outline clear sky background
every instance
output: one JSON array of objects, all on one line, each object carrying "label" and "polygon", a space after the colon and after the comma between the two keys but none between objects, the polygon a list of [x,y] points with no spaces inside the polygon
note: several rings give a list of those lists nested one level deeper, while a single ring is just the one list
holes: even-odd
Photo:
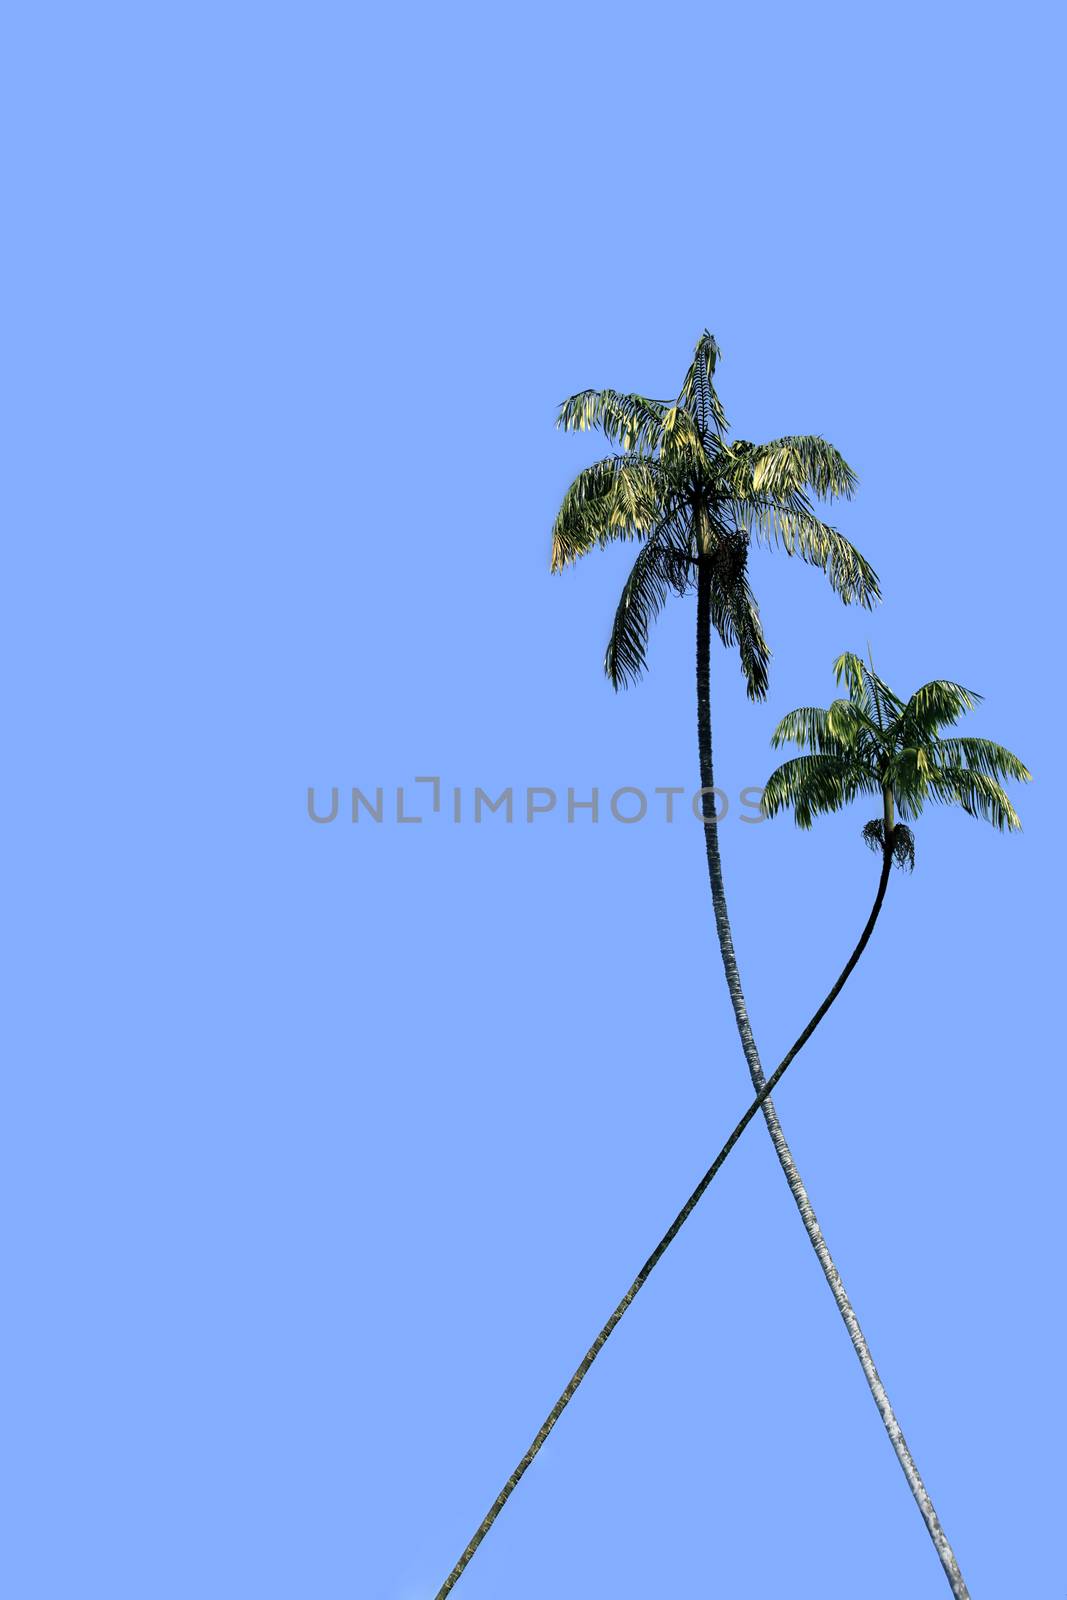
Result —
[{"label": "clear sky background", "polygon": [[[714,655],[717,773],[730,796],[770,771],[769,732],[786,708],[831,698],[833,657],[871,642],[879,672],[904,691],[946,674],[987,694],[972,729],[1011,745],[1035,771],[1016,839],[946,812],[918,824],[915,877],[896,877],[872,949],[777,1101],[804,1177],[974,1597],[1063,1595],[1061,958],[1062,300],[1059,24],[1053,6],[411,7],[188,5],[37,6],[9,20],[3,70],[7,200],[5,499],[12,1010],[3,1125],[6,1514],[0,1585],[15,1600],[430,1600],[589,1341],[749,1098],[718,960],[698,824],[611,821],[309,823],[305,788],[393,786],[438,773],[446,787],[696,785],[692,605],[675,601],[657,629],[648,681],[617,697],[601,675],[602,646],[630,551],[549,576],[549,526],[562,490],[597,446],[553,432],[557,402],[589,384],[673,395],[705,324],[722,344],[721,395],[740,435],[822,431],[856,466],[862,491],[837,519],[880,571],[886,602],[874,615],[845,610],[811,569],[759,554],[752,569],[775,659],[769,703],[748,705],[734,660]],[[662,1595],[887,1600],[948,1592],[762,1128],[755,1125],[628,1316],[461,1583],[463,1600]],[[878,865],[861,845],[864,805],[808,834],[727,816],[722,841],[737,943],[763,1059],[773,1065],[827,988],[865,919]]]}]

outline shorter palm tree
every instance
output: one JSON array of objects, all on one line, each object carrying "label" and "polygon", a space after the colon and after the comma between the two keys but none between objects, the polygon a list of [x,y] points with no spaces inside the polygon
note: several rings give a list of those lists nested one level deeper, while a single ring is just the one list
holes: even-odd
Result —
[{"label": "shorter palm tree", "polygon": [[[799,826],[810,827],[816,814],[839,809],[862,791],[881,794],[884,814],[862,830],[869,845],[882,853],[882,866],[874,903],[860,938],[833,987],[771,1076],[766,1080],[710,1166],[606,1322],[434,1599],[446,1600],[621,1319],[698,1204],[754,1116],[762,1108],[840,994],[870,940],[882,906],[893,861],[910,869],[915,862],[912,832],[896,816],[917,816],[927,799],[959,803],[972,815],[985,816],[1000,828],[1017,829],[1021,824],[997,778],[1030,779],[1027,769],[1007,750],[984,739],[942,739],[939,732],[979,703],[981,696],[943,679],[925,685],[905,704],[855,655],[845,654],[836,663],[837,680],[847,682],[850,699],[836,701],[827,711],[803,707],[782,719],[772,738],[775,747],[794,740],[812,751],[779,767],[768,782],[763,804],[769,815],[792,806]],[[868,1352],[856,1346],[897,1455],[926,1522],[955,1595],[966,1600],[967,1589],[896,1419],[888,1408],[883,1386]]]},{"label": "shorter palm tree", "polygon": [[[882,801],[882,816],[868,822],[862,832],[869,846],[882,854],[882,866],[875,902],[864,937],[853,958],[854,964],[881,910],[892,861],[911,870],[915,858],[914,839],[906,821],[920,816],[927,803],[953,804],[1005,831],[1022,828],[1001,779],[1028,781],[1031,775],[1015,754],[987,739],[943,735],[982,698],[950,680],[929,681],[904,702],[856,654],[844,653],[835,664],[836,681],[846,686],[849,698],[835,700],[829,708],[802,707],[782,718],[771,740],[774,746],[797,744],[807,752],[784,763],[769,777],[762,806],[768,817],[791,807],[798,826],[810,829],[816,816],[841,809],[861,794],[874,794]],[[955,1597],[965,1600],[969,1591],[869,1356],[857,1344],[857,1352],[899,1462],[920,1509]]]}]

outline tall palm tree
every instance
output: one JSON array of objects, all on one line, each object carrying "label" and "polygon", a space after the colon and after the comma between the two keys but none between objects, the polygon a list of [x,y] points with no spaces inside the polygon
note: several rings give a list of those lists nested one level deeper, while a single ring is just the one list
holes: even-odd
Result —
[{"label": "tall palm tree", "polygon": [[[562,404],[558,425],[570,431],[598,428],[620,449],[579,473],[564,497],[553,530],[553,568],[559,570],[597,547],[628,538],[641,546],[617,607],[604,667],[616,689],[639,678],[645,668],[650,626],[671,593],[696,592],[697,730],[706,855],[716,928],[731,1005],[753,1087],[758,1096],[767,1084],[743,993],[729,920],[715,814],[711,708],[711,628],[727,647],[736,646],[751,699],[766,695],[769,654],[746,569],[752,540],[772,545],[821,568],[843,601],[870,605],[879,595],[876,573],[849,541],[817,516],[812,498],[852,497],[856,476],[836,449],[817,435],[787,436],[762,444],[727,437],[727,421],[713,382],[720,351],[707,329],[699,339],[676,401],[666,402],[610,390],[586,390]],[[957,1600],[967,1600],[967,1587],[897,1421],[867,1343],[821,1230],[771,1099],[763,1098],[761,1109],[777,1156],[874,1398]]]}]

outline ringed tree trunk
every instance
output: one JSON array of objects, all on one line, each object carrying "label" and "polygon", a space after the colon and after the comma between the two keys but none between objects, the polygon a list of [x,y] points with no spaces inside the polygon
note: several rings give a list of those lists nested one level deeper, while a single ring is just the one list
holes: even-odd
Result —
[{"label": "ringed tree trunk", "polygon": [[[771,1099],[765,1097],[761,1106],[767,1129],[807,1233],[841,1315],[895,1453],[917,1503],[956,1600],[971,1600],[954,1554],[910,1452],[879,1375],[866,1340],[824,1238]],[[711,574],[706,561],[701,562],[698,573],[697,636],[697,687],[699,760],[707,862],[717,931],[728,990],[752,1085],[759,1096],[767,1083],[750,1024],[736,960],[725,895],[713,793],[714,785],[710,700]],[[886,829],[884,847],[888,849],[892,826],[892,798],[888,795],[885,806]]]}]

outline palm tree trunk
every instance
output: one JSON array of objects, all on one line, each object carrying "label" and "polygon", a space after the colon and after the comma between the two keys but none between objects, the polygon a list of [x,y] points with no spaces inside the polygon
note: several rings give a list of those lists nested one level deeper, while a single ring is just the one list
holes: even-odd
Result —
[{"label": "palm tree trunk", "polygon": [[[702,562],[698,573],[697,664],[698,738],[707,862],[717,931],[727,985],[742,1046],[754,1089],[762,1098],[762,1110],[768,1131],[806,1230],[840,1312],[894,1450],[923,1517],[956,1600],[969,1600],[969,1594],[955,1557],[902,1433],[839,1273],[833,1261],[770,1098],[761,1096],[767,1084],[752,1032],[739,975],[726,902],[715,814],[710,699],[711,577],[708,566]],[[888,872],[889,835],[886,831],[883,871]]]},{"label": "palm tree trunk", "polygon": [[452,1590],[517,1485],[560,1418],[606,1342],[693,1211],[747,1127],[836,1000],[869,941],[884,900],[892,858],[892,850],[883,847],[883,862],[875,900],[860,938],[833,987],[798,1038],[755,1097],[710,1166],[610,1316],[475,1533],[434,1600],[443,1600]]}]

